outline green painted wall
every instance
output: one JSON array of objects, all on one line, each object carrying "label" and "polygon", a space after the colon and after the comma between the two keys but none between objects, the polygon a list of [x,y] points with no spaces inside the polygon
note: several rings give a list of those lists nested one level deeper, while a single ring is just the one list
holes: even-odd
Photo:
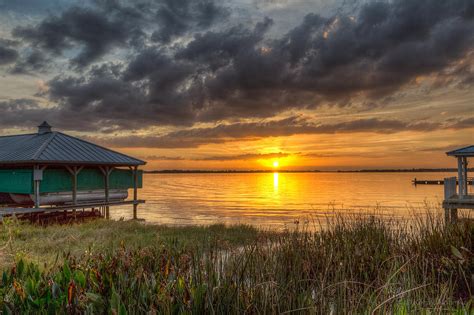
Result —
[{"label": "green painted wall", "polygon": [[[32,170],[23,169],[17,170],[0,170],[0,192],[17,193],[29,194],[33,193],[33,179]],[[53,192],[72,191],[72,178],[69,172],[65,169],[50,169],[46,168],[43,173],[43,179],[40,185],[40,193]],[[102,173],[99,169],[91,168],[84,168],[78,175],[78,190],[104,189],[104,177]],[[110,174],[110,189],[124,189],[133,188],[133,172],[130,170],[116,169]],[[143,172],[139,170],[138,179],[138,187],[142,189],[143,183]]]},{"label": "green painted wall", "polygon": [[19,169],[17,170],[0,170],[0,192],[28,194],[33,192],[33,171],[25,169]]}]

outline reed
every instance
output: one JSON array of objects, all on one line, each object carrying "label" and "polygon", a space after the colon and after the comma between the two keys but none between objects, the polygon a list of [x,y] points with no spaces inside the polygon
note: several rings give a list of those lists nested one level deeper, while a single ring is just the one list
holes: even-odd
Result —
[{"label": "reed", "polygon": [[[248,227],[240,227],[233,231],[223,226],[202,228],[180,228],[167,228],[170,237],[157,239],[151,244],[121,242],[116,246],[92,249],[79,254],[67,254],[41,266],[23,258],[17,259],[12,268],[6,268],[0,281],[0,309],[7,313],[36,313],[41,312],[100,313],[111,312],[115,314],[138,313],[304,313],[325,314],[358,313],[365,314],[449,313],[468,314],[473,311],[474,229],[473,224],[466,221],[446,228],[438,218],[425,218],[409,223],[392,222],[375,217],[335,218],[324,221],[325,230],[315,231],[305,226],[281,233],[260,232]],[[139,235],[141,229],[160,229],[142,225],[134,227]],[[219,232],[213,235],[213,228]]]}]

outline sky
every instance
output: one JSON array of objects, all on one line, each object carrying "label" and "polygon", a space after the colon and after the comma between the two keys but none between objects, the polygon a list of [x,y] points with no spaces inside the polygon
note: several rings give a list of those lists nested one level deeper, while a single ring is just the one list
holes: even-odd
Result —
[{"label": "sky", "polygon": [[393,0],[389,1],[325,0],[136,0],[0,0],[0,135],[35,132],[36,126],[46,119],[53,128],[146,160],[148,169],[271,169],[276,161],[281,169],[312,170],[455,167],[455,161],[444,154],[447,150],[474,144],[474,2],[470,0]]}]

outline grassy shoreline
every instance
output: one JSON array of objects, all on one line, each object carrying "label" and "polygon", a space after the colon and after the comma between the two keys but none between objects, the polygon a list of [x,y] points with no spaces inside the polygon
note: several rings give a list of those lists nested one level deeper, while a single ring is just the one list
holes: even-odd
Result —
[{"label": "grassy shoreline", "polygon": [[381,220],[367,217],[359,220],[334,219],[323,232],[310,232],[305,230],[282,232],[261,231],[248,226],[171,227],[147,225],[136,222],[118,222],[99,220],[76,225],[40,227],[12,221],[0,226],[0,269],[4,270],[0,284],[0,312],[34,313],[47,311],[93,313],[111,312],[117,314],[149,312],[156,313],[325,313],[438,313],[445,312],[467,314],[473,311],[474,229],[472,223],[466,222],[447,228],[437,219],[424,220],[402,229],[394,229]]},{"label": "grassy shoreline", "polygon": [[0,224],[0,269],[10,266],[16,261],[21,259],[42,265],[51,263],[56,260],[57,254],[67,254],[78,257],[87,252],[112,252],[117,250],[125,244],[128,249],[171,247],[186,250],[194,250],[198,248],[205,248],[224,249],[236,246],[241,246],[250,244],[257,240],[259,235],[264,234],[268,237],[276,234],[272,232],[265,232],[246,225],[238,225],[227,227],[221,224],[205,226],[171,227],[163,225],[152,225],[137,221],[114,221],[102,219],[96,219],[77,224],[40,226],[14,220],[8,221],[2,226]]}]

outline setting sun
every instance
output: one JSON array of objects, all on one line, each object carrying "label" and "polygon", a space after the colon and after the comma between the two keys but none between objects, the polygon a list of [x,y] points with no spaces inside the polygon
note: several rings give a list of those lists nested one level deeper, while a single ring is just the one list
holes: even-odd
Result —
[{"label": "setting sun", "polygon": [[279,166],[279,162],[278,161],[274,161],[273,163],[273,167],[276,168],[280,167]]}]

